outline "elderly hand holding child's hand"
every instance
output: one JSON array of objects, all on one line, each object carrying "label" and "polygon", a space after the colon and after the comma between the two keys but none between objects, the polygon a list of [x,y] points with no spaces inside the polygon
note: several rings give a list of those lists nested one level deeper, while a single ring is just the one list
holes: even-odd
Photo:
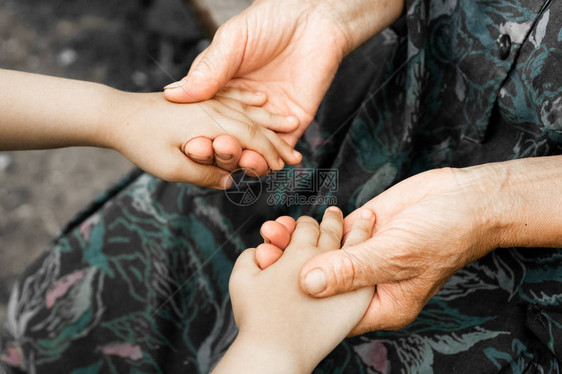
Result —
[{"label": "elderly hand holding child's hand", "polygon": [[168,181],[190,183],[220,189],[229,188],[232,182],[230,172],[213,163],[198,163],[191,160],[185,147],[187,142],[194,138],[203,137],[210,139],[228,139],[244,149],[249,149],[263,156],[267,161],[268,167],[273,170],[281,170],[286,163],[293,165],[301,161],[301,155],[285,142],[278,134],[292,131],[296,128],[297,122],[288,117],[271,114],[260,106],[266,101],[265,95],[257,95],[251,92],[229,89],[220,92],[212,99],[199,103],[178,105],[165,100],[162,93],[143,94],[119,93],[120,110],[113,121],[117,124],[111,128],[110,145],[146,171]]},{"label": "elderly hand holding child's hand", "polygon": [[[255,256],[256,249],[249,249],[242,253],[235,265],[230,281],[230,292],[235,320],[240,330],[238,337],[216,369],[214,373],[308,373],[345,338],[363,315],[373,295],[373,287],[367,287],[329,298],[315,299],[302,292],[299,287],[299,272],[304,263],[316,255],[336,251],[343,251],[340,247],[343,231],[343,216],[338,208],[328,208],[320,225],[311,217],[302,217],[298,220],[290,241],[281,259],[265,270],[260,269]],[[357,218],[347,238],[347,246],[359,244],[370,237],[374,222],[374,214],[366,208],[363,214]]]},{"label": "elderly hand holding child's hand", "polygon": [[[300,125],[293,130],[279,135],[293,147],[311,122],[344,57],[369,38],[389,25],[402,13],[404,1],[340,0],[257,0],[247,9],[227,22],[219,28],[210,46],[198,56],[184,79],[166,87],[165,94],[170,101],[188,103],[211,99],[222,87],[234,87],[267,94],[268,100],[263,107],[272,113],[296,116]],[[241,167],[252,170],[252,174],[265,175],[268,169],[265,157],[251,150],[242,150],[236,143],[224,138],[220,142],[198,137],[186,144],[192,159],[205,162],[211,157],[220,166],[226,158]]]},{"label": "elderly hand holding child's hand", "polygon": [[[322,298],[368,286],[375,286],[375,293],[365,315],[353,330],[352,335],[378,330],[391,330],[403,328],[414,320],[428,301],[456,271],[497,247],[510,245],[503,238],[516,239],[517,235],[502,236],[500,220],[506,215],[498,214],[514,201],[494,187],[509,171],[498,165],[491,164],[487,166],[462,169],[437,169],[414,176],[399,183],[376,197],[345,219],[345,233],[356,222],[362,210],[369,208],[377,215],[372,237],[360,244],[350,246],[349,237],[345,243],[348,248],[346,252],[334,251],[319,254],[305,263],[300,270],[299,276],[302,292]],[[290,217],[281,217],[275,221],[267,221],[260,231],[268,243],[260,245],[257,249],[256,257],[261,268],[266,268],[284,256],[282,251],[290,240],[293,223]],[[526,175],[525,171],[514,169],[512,173]],[[521,162],[513,162],[513,166],[520,166]]]}]

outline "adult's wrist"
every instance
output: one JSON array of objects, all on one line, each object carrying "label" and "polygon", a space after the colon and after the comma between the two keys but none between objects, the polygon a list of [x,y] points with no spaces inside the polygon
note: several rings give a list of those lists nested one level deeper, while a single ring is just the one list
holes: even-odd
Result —
[{"label": "adult's wrist", "polygon": [[562,196],[559,192],[562,187],[562,156],[530,158],[489,164],[463,169],[464,177],[477,199],[474,203],[482,213],[480,218],[481,224],[485,231],[488,242],[493,247],[558,247],[562,245]]},{"label": "adult's wrist", "polygon": [[405,0],[308,0],[315,3],[319,12],[330,18],[341,31],[345,40],[344,47],[344,55],[348,54],[372,37],[380,32],[389,26],[399,18],[403,11]]}]

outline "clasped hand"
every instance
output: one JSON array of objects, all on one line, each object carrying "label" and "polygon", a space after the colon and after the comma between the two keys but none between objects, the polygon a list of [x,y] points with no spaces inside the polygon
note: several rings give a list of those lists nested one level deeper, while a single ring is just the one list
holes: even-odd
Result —
[{"label": "clasped hand", "polygon": [[[292,220],[292,235],[281,259],[265,270],[259,269],[256,249],[252,248],[242,253],[235,264],[230,280],[229,287],[235,321],[240,330],[237,338],[213,373],[310,373],[314,368],[349,332],[361,318],[373,294],[373,288],[369,287],[324,299],[315,299],[300,291],[298,283],[298,271],[305,262],[316,255],[330,251],[340,251],[343,228],[343,216],[339,209],[334,207],[327,209],[320,224],[310,217],[303,216],[296,222]],[[347,238],[346,246],[359,244],[371,236],[375,215],[366,209],[365,214],[356,220]]]},{"label": "clasped hand", "polygon": [[[369,286],[376,286],[374,295],[364,316],[354,328],[351,335],[382,329],[398,329],[406,326],[414,320],[428,301],[456,271],[497,247],[488,213],[492,205],[487,198],[488,194],[475,183],[472,175],[480,170],[462,169],[439,169],[420,174],[403,181],[363,205],[376,213],[376,222],[372,237],[363,243],[347,247],[346,251],[331,251],[320,254],[306,262],[300,270],[299,279],[301,289],[312,296],[322,298]],[[256,248],[256,258],[261,268],[266,268],[283,256],[283,250],[290,241],[294,223],[290,217],[281,217],[275,221],[268,221],[262,226],[261,233],[267,241]],[[360,213],[356,211],[345,218],[345,229],[348,233]]]}]

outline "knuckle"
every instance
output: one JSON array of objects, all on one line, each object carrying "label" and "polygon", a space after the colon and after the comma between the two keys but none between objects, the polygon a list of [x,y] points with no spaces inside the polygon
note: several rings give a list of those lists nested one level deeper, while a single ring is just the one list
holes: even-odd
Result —
[{"label": "knuckle", "polygon": [[212,62],[206,57],[208,56],[202,56],[198,63],[197,68],[199,70],[214,71],[212,64]]},{"label": "knuckle", "polygon": [[246,131],[248,135],[249,138],[254,139],[258,134],[258,128],[252,123],[246,123]]},{"label": "knuckle", "polygon": [[340,292],[352,289],[355,284],[356,280],[356,267],[353,260],[350,255],[345,251],[342,255],[337,257],[333,264],[331,269],[334,282],[335,291]]},{"label": "knuckle", "polygon": [[318,222],[314,219],[312,217],[306,216],[302,216],[298,218],[297,223],[300,224],[311,225],[318,226]]},{"label": "knuckle", "polygon": [[265,111],[265,117],[267,118],[268,122],[274,125],[277,125],[279,121],[279,117],[271,112]]},{"label": "knuckle", "polygon": [[341,244],[341,233],[336,228],[330,227],[322,227],[321,225],[321,229],[322,235],[323,235],[327,236],[330,240],[336,243]]},{"label": "knuckle", "polygon": [[225,23],[218,28],[213,39],[214,40],[220,40],[224,38],[224,37],[228,35],[228,30],[226,29],[230,26],[229,25],[228,23]]},{"label": "knuckle", "polygon": [[358,227],[358,231],[361,235],[363,237],[370,237],[372,230],[371,232],[371,227],[370,227],[366,224],[364,225],[360,225],[362,226]]}]

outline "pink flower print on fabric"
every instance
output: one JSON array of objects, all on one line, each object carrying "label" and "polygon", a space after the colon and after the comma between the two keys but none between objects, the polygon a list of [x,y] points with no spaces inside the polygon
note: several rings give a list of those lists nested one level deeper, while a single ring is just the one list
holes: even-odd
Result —
[{"label": "pink flower print on fabric", "polygon": [[138,360],[142,359],[143,355],[140,346],[136,345],[134,346],[128,343],[123,343],[121,344],[117,344],[106,346],[102,348],[102,352],[107,355],[111,355],[118,356],[124,358],[128,358],[134,361],[138,361]]},{"label": "pink flower print on fabric", "polygon": [[55,283],[54,287],[47,292],[46,299],[46,307],[50,309],[54,306],[56,300],[63,296],[68,292],[69,288],[82,278],[83,278],[84,274],[84,270],[80,270],[70,274],[64,277],[60,280]]},{"label": "pink flower print on fabric", "polygon": [[0,360],[1,360],[9,365],[13,367],[16,367],[23,368],[23,355],[21,349],[18,347],[8,347],[5,352],[5,353],[0,356]]},{"label": "pink flower print on fabric", "polygon": [[80,233],[84,240],[89,241],[91,231],[93,227],[97,225],[100,221],[100,216],[101,215],[97,214],[95,215],[90,217],[83,222],[80,226]]},{"label": "pink flower print on fabric", "polygon": [[359,345],[354,347],[354,349],[361,358],[364,363],[382,373],[386,373],[390,371],[390,364],[388,360],[388,353],[387,349],[381,341],[377,340],[374,340],[368,343]]}]

